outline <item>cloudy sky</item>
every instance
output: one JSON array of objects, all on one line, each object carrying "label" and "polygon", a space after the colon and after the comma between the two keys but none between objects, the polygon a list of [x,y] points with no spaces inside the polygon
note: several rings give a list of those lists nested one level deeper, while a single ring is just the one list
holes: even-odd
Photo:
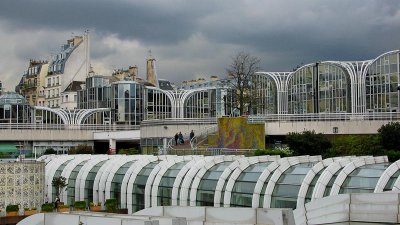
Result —
[{"label": "cloudy sky", "polygon": [[0,38],[1,42],[0,61],[0,79],[7,90],[13,90],[27,66],[30,59],[46,59],[60,50],[60,46],[73,35],[82,34],[85,29],[90,29],[92,66],[97,73],[108,74],[115,68],[126,68],[131,65],[138,65],[141,78],[145,73],[145,60],[150,49],[157,62],[157,71],[159,78],[164,78],[176,83],[186,80],[213,75],[223,77],[234,55],[241,51],[247,52],[261,59],[261,68],[266,71],[290,71],[299,64],[325,60],[360,60],[373,58],[386,51],[400,48],[400,1],[395,0],[212,0],[51,0],[0,0]]}]

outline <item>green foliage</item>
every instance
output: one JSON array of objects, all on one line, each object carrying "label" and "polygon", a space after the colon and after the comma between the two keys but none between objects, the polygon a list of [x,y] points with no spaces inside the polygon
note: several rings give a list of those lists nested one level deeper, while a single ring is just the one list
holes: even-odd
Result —
[{"label": "green foliage", "polygon": [[86,202],[84,201],[76,201],[74,204],[74,208],[77,209],[86,209]]},{"label": "green foliage", "polygon": [[105,203],[105,205],[108,213],[109,212],[116,212],[117,208],[117,200],[115,199],[107,199]]},{"label": "green foliage", "polygon": [[54,206],[52,203],[44,203],[46,204],[42,204],[41,209],[42,212],[53,212]]},{"label": "green foliage", "polygon": [[350,155],[355,155],[359,156],[362,155],[380,155],[384,154],[384,149],[380,144],[380,140],[378,135],[342,135],[338,136],[334,136],[332,139],[332,147],[323,157],[330,157]]},{"label": "green foliage", "polygon": [[280,155],[282,157],[288,157],[293,155],[293,153],[290,149],[286,148],[277,148],[275,149],[258,149],[255,151],[254,152],[254,156],[269,155]]},{"label": "green foliage", "polygon": [[60,193],[63,188],[67,186],[66,179],[65,177],[60,176],[58,177],[53,177],[52,184],[56,189],[57,193],[56,192],[56,196],[59,196]]},{"label": "green foliage", "polygon": [[395,150],[399,151],[400,149],[400,123],[398,122],[392,122],[385,125],[382,125],[378,130],[379,135],[382,146],[387,150]]},{"label": "green foliage", "polygon": [[386,155],[388,158],[390,162],[394,162],[400,159],[400,151],[392,150],[385,150],[384,155]]},{"label": "green foliage", "polygon": [[17,205],[7,205],[6,208],[6,212],[18,212],[19,210],[19,206]]},{"label": "green foliage", "polygon": [[68,154],[72,155],[73,154],[93,154],[94,152],[94,151],[91,146],[89,146],[85,144],[81,144],[81,145],[76,146],[78,147],[73,147],[69,149]]},{"label": "green foliage", "polygon": [[138,149],[132,148],[128,148],[130,149],[122,149],[118,150],[118,151],[117,155],[118,154],[133,155],[140,154],[140,151]]},{"label": "green foliage", "polygon": [[45,150],[44,155],[54,154],[58,154],[57,153],[53,148],[49,148]]},{"label": "green foliage", "polygon": [[24,208],[24,211],[29,211],[31,209],[27,208]]},{"label": "green foliage", "polygon": [[325,155],[332,146],[331,142],[321,133],[316,134],[315,131],[305,131],[301,133],[291,132],[286,136],[286,142],[291,150],[293,150],[294,155]]}]

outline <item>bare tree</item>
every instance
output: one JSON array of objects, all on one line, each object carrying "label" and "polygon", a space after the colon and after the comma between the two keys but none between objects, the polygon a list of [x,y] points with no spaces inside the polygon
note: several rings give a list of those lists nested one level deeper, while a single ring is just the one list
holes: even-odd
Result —
[{"label": "bare tree", "polygon": [[246,104],[250,106],[252,101],[251,90],[251,79],[252,75],[260,69],[259,65],[260,59],[249,54],[245,52],[240,52],[232,58],[233,62],[232,63],[227,70],[227,74],[230,81],[230,85],[237,90],[232,92],[233,97],[234,101],[235,107],[239,109],[241,116],[244,112]]}]

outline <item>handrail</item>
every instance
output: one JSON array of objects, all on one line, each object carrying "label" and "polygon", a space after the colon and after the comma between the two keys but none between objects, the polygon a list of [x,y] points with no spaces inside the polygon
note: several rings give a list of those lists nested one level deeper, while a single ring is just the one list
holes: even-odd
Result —
[{"label": "handrail", "polygon": [[187,123],[194,124],[216,124],[217,122],[217,118],[215,117],[211,117],[213,118],[169,118],[161,119],[143,120],[141,123],[142,126],[151,125],[160,125],[179,124],[189,124]]},{"label": "handrail", "polygon": [[8,129],[23,130],[29,129],[30,130],[83,130],[106,131],[110,131],[131,130],[139,130],[141,126],[135,125],[126,125],[92,124],[71,125],[61,124],[52,124],[32,123],[0,123],[0,130]]},{"label": "handrail", "polygon": [[216,125],[212,125],[212,126],[201,129],[198,131],[195,132],[199,134],[197,135],[196,135],[190,140],[190,144],[192,149],[196,149],[199,144],[202,143],[197,139],[205,135],[208,136],[209,133],[216,132],[216,131],[218,128],[218,126]]},{"label": "handrail", "polygon": [[248,122],[253,123],[273,122],[278,121],[343,121],[366,120],[386,120],[395,121],[400,120],[400,112],[381,112],[377,113],[376,112],[372,113],[356,113],[358,114],[352,113],[320,113],[298,114],[278,114],[258,115],[254,115],[248,116]]}]

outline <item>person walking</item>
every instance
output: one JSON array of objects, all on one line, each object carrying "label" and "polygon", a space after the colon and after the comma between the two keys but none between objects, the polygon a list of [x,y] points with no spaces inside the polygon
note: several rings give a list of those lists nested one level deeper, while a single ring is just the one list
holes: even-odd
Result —
[{"label": "person walking", "polygon": [[192,139],[193,139],[195,135],[193,130],[191,130],[190,135],[190,141],[192,141]]},{"label": "person walking", "polygon": [[179,137],[177,132],[174,137],[175,141],[175,144],[178,145],[178,139]]},{"label": "person walking", "polygon": [[181,132],[180,131],[178,135],[179,137],[179,142],[180,144],[184,144],[184,141],[183,136]]}]

